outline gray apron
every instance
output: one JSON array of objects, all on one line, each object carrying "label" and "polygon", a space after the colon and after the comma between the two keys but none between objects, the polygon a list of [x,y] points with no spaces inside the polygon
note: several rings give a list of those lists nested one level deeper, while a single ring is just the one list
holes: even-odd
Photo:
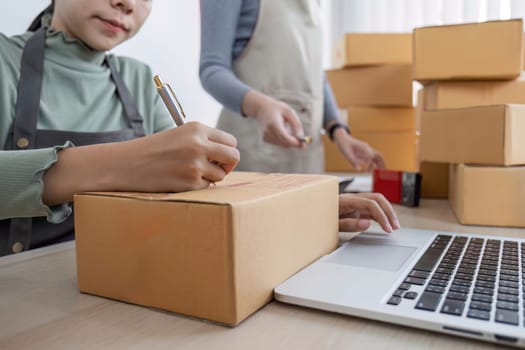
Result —
[{"label": "gray apron", "polygon": [[237,140],[237,147],[240,153],[240,161],[235,170],[266,172],[301,173],[322,173],[324,169],[324,156],[321,135],[323,116],[322,30],[320,23],[320,11],[318,0],[295,0],[291,1],[271,0],[260,0],[259,12],[256,26],[248,44],[239,57],[233,62],[232,69],[239,79],[254,89],[286,103],[295,110],[306,134],[312,137],[313,142],[304,149],[285,148],[264,142],[261,129],[255,119],[251,117],[244,118],[240,115],[224,108],[219,117],[217,127],[234,135]]},{"label": "gray apron", "polygon": [[[44,56],[46,36],[46,28],[42,27],[28,40],[23,50],[14,121],[10,129],[4,146],[4,150],[23,150],[45,148],[63,144],[67,141],[71,141],[76,146],[129,140],[145,135],[142,118],[139,113],[129,91],[122,80],[111,60],[105,58],[105,64],[109,66],[112,79],[116,86],[117,93],[123,104],[124,109],[130,128],[122,130],[105,132],[81,132],[37,129],[37,121],[39,113],[43,74]],[[74,231],[73,214],[65,221],[58,224],[48,223],[45,217],[31,218],[17,218],[5,220],[0,220],[0,256],[74,239]]]}]

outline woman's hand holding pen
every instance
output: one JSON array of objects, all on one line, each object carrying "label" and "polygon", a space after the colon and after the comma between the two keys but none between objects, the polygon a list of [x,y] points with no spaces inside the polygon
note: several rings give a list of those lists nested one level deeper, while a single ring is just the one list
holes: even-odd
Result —
[{"label": "woman's hand holding pen", "polygon": [[71,201],[75,193],[89,191],[129,191],[152,192],[176,192],[206,188],[213,182],[221,181],[239,162],[239,153],[236,148],[236,140],[232,135],[196,122],[191,122],[172,129],[129,141],[68,148],[58,152],[58,161],[44,173],[44,187],[43,200],[45,204],[50,205]]},{"label": "woman's hand holding pen", "polygon": [[300,121],[294,110],[286,104],[256,91],[252,90],[245,95],[243,102],[243,113],[256,119],[260,126],[263,132],[263,141],[286,148],[296,147],[294,148],[302,148],[306,145],[299,140],[305,135]]},{"label": "woman's hand holding pen", "polygon": [[339,128],[334,131],[334,141],[340,151],[356,170],[360,170],[363,163],[366,167],[365,171],[370,171],[376,168],[381,169],[385,168],[385,163],[381,154],[367,143],[360,140],[348,134],[343,128]]},{"label": "woman's hand holding pen", "polygon": [[[237,164],[240,157],[236,145],[236,139],[231,135],[218,129],[212,128],[196,122],[190,122],[176,128],[150,136],[149,145],[140,146],[141,150],[137,149],[146,164],[137,163],[137,172],[145,165],[151,181],[144,190],[149,191],[171,191],[175,192],[205,188],[211,183],[221,181]],[[137,178],[138,182],[144,182],[144,178]]]}]

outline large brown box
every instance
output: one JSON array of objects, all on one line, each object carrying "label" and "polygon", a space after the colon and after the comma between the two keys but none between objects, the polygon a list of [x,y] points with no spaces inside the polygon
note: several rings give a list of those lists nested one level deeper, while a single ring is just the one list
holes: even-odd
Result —
[{"label": "large brown box", "polygon": [[500,226],[506,226],[525,227],[525,166],[509,167],[472,166],[460,164],[450,166],[450,190],[449,199],[451,206],[457,217],[459,222],[463,224]]},{"label": "large brown box", "polygon": [[510,81],[445,81],[432,83],[424,87],[421,98],[423,108],[427,110],[438,109],[460,108],[485,105],[506,104],[525,104],[525,76],[521,75],[518,79]]},{"label": "large brown box", "polygon": [[354,66],[390,64],[395,63],[412,63],[412,33],[347,33],[334,45],[333,56],[334,67],[338,68],[342,68]]},{"label": "large brown box", "polygon": [[[395,132],[363,132],[353,131],[352,135],[361,140],[369,143],[372,147],[381,152],[385,160],[388,169],[396,170],[417,171],[417,136],[415,131]],[[325,170],[333,172],[354,172],[356,171],[338,150],[336,145],[324,134],[323,139],[325,150]]]},{"label": "large brown box", "polygon": [[320,175],[234,173],[208,189],[174,194],[134,193],[86,193],[75,196],[75,213],[78,283],[79,291],[132,303],[154,307],[234,326],[272,299],[273,288],[299,270],[335,248],[338,241],[338,181],[336,177]]},{"label": "large brown box", "polygon": [[326,71],[327,77],[334,93],[337,103],[340,108],[345,108],[353,105],[376,106],[413,106],[411,64],[393,64],[390,65],[359,67],[331,70]]},{"label": "large brown box", "polygon": [[513,79],[520,75],[523,68],[523,28],[521,19],[501,21],[492,21],[481,23],[426,27],[414,29],[414,79],[420,81],[458,79]]},{"label": "large brown box", "polygon": [[427,111],[422,112],[422,126],[420,142],[420,159],[426,161],[456,163],[469,163],[491,165],[516,165],[525,164],[525,109],[525,105],[496,105],[477,107]]}]

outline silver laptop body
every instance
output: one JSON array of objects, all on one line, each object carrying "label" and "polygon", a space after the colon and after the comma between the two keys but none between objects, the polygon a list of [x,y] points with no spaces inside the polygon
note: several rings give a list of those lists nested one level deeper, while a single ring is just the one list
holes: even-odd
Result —
[{"label": "silver laptop body", "polygon": [[345,243],[332,253],[321,258],[275,288],[275,298],[279,301],[308,307],[473,338],[512,346],[525,347],[524,299],[525,295],[525,239],[508,238],[495,236],[458,234],[449,232],[408,229],[400,229],[390,236],[371,230]]}]

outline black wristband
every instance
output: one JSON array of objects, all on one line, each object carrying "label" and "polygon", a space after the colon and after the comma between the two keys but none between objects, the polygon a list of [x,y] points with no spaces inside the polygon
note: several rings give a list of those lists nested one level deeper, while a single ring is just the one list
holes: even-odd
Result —
[{"label": "black wristband", "polygon": [[333,138],[335,130],[339,128],[343,128],[349,134],[350,134],[350,130],[349,130],[348,126],[345,125],[340,123],[335,123],[328,129],[328,133],[330,140],[334,141],[334,138]]}]

